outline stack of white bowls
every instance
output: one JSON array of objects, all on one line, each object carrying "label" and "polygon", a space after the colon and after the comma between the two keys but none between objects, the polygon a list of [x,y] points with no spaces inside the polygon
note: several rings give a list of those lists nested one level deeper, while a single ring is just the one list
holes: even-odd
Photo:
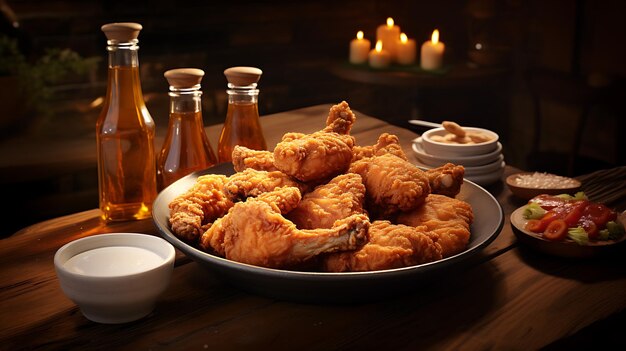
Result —
[{"label": "stack of white bowls", "polygon": [[465,170],[465,178],[473,182],[483,186],[493,184],[501,179],[505,164],[501,145],[498,134],[486,129],[467,127],[463,127],[468,132],[480,132],[490,137],[490,140],[485,142],[472,144],[455,144],[436,141],[432,140],[432,136],[443,136],[450,133],[443,128],[437,128],[429,130],[420,137],[414,140],[413,145],[413,149],[420,163],[427,168],[435,168],[443,165],[447,163],[451,163],[464,166]]}]

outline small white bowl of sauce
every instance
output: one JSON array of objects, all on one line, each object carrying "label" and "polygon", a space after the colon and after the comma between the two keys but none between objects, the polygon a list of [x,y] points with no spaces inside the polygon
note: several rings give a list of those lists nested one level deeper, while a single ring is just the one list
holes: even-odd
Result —
[{"label": "small white bowl of sauce", "polygon": [[174,265],[175,251],[174,247],[162,238],[150,235],[131,233],[111,233],[91,236],[75,240],[58,249],[54,257],[55,268],[63,292],[80,307],[81,311],[86,318],[95,322],[112,324],[130,322],[141,318],[151,313],[159,295],[164,292],[169,284]]},{"label": "small white bowl of sauce", "polygon": [[498,148],[499,135],[492,131],[483,128],[467,127],[462,127],[469,137],[458,138],[454,135],[444,128],[437,128],[426,131],[422,136],[422,140],[424,151],[431,155],[441,157],[462,157],[483,155],[491,153]]}]

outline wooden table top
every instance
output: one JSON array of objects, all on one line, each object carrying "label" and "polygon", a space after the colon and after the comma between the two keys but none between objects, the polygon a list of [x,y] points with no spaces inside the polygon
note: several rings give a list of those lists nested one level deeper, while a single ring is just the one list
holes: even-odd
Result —
[{"label": "wooden table top", "polygon": [[[94,323],[83,317],[77,306],[62,293],[54,270],[53,257],[57,249],[69,241],[95,234],[113,232],[136,232],[159,235],[151,220],[110,224],[101,223],[97,209],[49,220],[28,227],[1,241],[0,249],[0,349],[209,349],[213,350],[230,349],[309,349],[316,350],[356,348],[373,349],[495,349],[518,350],[537,349],[569,338],[597,322],[623,314],[626,303],[626,270],[622,259],[616,255],[590,260],[570,260],[542,255],[518,246],[507,216],[524,202],[513,197],[501,181],[486,188],[503,206],[506,221],[499,236],[462,270],[428,281],[422,288],[387,299],[353,304],[306,304],[277,300],[244,292],[217,280],[213,274],[178,252],[171,283],[150,315],[132,323],[112,325]],[[322,128],[329,105],[321,105],[263,117],[262,122],[269,145],[274,146],[285,131],[311,132]],[[352,130],[358,144],[373,144],[382,131],[397,134],[409,156],[411,141],[418,135],[357,112],[357,122]],[[518,170],[508,166],[503,177]],[[220,128],[215,126],[208,128],[209,135]]]}]

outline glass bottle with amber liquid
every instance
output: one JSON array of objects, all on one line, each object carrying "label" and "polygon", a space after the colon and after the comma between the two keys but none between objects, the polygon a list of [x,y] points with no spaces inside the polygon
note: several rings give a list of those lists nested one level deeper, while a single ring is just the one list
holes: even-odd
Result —
[{"label": "glass bottle with amber liquid", "polygon": [[252,67],[233,67],[225,70],[224,73],[228,81],[228,106],[226,119],[218,143],[218,156],[219,162],[228,162],[232,160],[232,151],[236,145],[240,145],[256,150],[267,150],[266,142],[262,131],[258,109],[258,97],[259,91],[256,87],[262,73],[260,69]]},{"label": "glass bottle with amber liquid", "polygon": [[138,42],[137,38],[142,26],[136,23],[112,23],[101,26],[107,38],[108,64],[108,87],[102,111],[96,123],[96,129],[99,184],[99,201],[103,219],[107,221],[117,221],[150,218],[152,203],[156,196],[156,162],[154,145],[155,125],[145,105],[141,88],[138,63]]},{"label": "glass bottle with amber liquid", "polygon": [[158,189],[163,189],[180,178],[194,171],[204,169],[216,164],[217,160],[204,129],[201,102],[201,81],[205,71],[193,68],[181,68],[167,71],[164,75],[169,84],[170,108],[170,113],[168,129],[157,163],[157,181]]}]

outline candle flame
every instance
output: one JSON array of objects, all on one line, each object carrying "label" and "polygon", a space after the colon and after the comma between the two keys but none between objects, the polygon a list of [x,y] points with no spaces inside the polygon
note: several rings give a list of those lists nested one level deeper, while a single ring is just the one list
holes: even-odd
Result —
[{"label": "candle flame", "polygon": [[405,33],[401,33],[400,35],[400,39],[402,43],[406,43],[408,40],[408,38],[406,34]]},{"label": "candle flame", "polygon": [[432,33],[431,40],[433,44],[437,44],[439,41],[439,32],[436,28]]},{"label": "candle flame", "polygon": [[389,17],[387,19],[387,26],[390,28],[394,26],[394,22],[393,18]]},{"label": "candle flame", "polygon": [[364,35],[363,31],[358,31],[357,34],[357,39],[362,40],[364,36]]},{"label": "candle flame", "polygon": [[381,52],[382,50],[383,44],[381,40],[379,40],[376,42],[376,46],[375,49],[377,52]]}]

